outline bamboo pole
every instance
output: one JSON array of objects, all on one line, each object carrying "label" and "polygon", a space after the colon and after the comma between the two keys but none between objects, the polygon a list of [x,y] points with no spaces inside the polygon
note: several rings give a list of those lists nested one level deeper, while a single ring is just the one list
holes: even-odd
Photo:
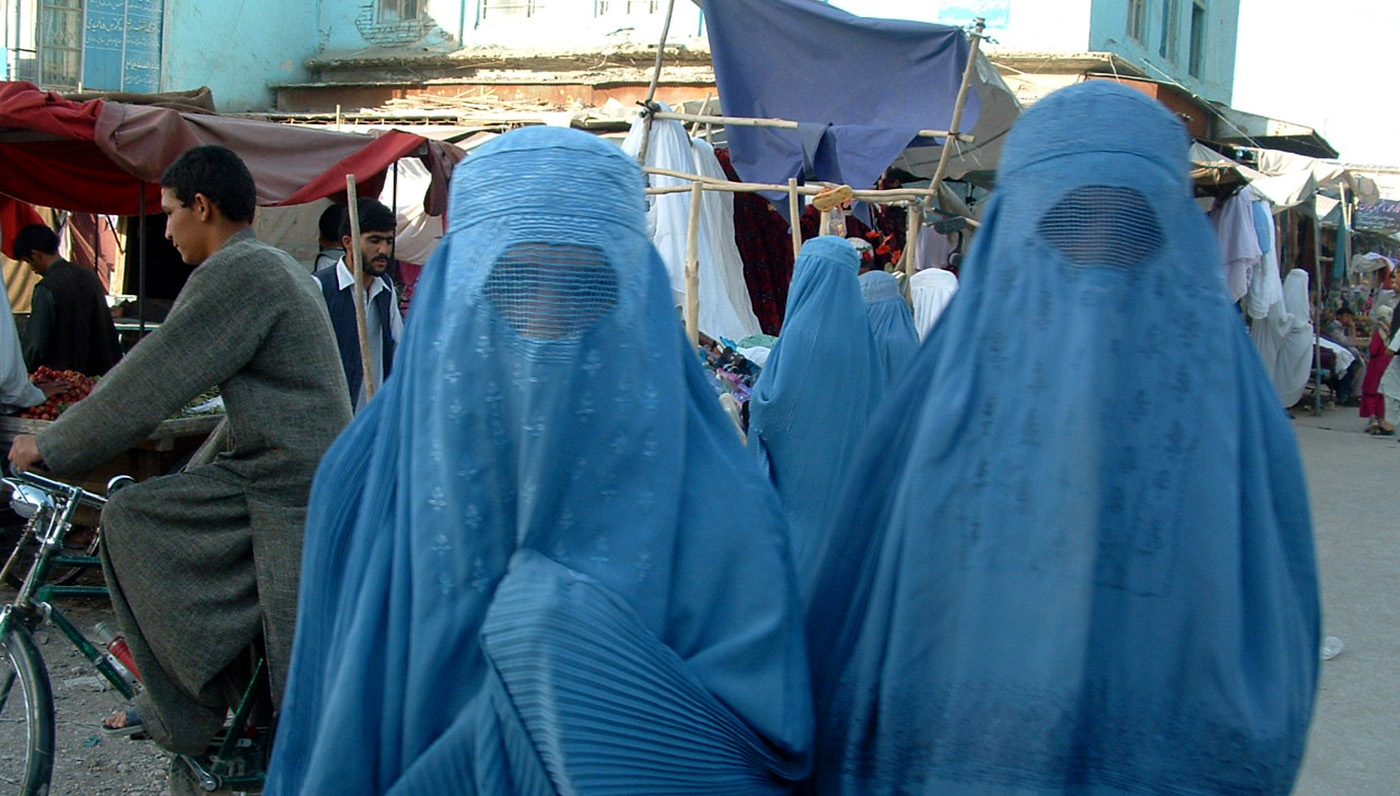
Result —
[{"label": "bamboo pole", "polygon": [[905,242],[901,255],[901,263],[897,264],[902,266],[906,275],[911,276],[915,273],[917,266],[917,248],[923,220],[923,202],[915,202],[908,205]]},{"label": "bamboo pole", "polygon": [[796,178],[789,178],[788,185],[790,226],[791,230],[795,265],[797,259],[800,255],[802,244],[802,236],[800,224],[800,208],[798,188]]},{"label": "bamboo pole", "polygon": [[1321,389],[1320,334],[1322,293],[1321,262],[1321,226],[1315,195],[1311,203],[1313,227],[1314,271],[1314,299],[1312,317],[1314,331],[1313,384],[1313,416],[1322,415],[1321,400]]},{"label": "bamboo pole", "polygon": [[948,137],[944,144],[934,176],[930,184],[931,198],[924,201],[925,210],[932,199],[938,197],[938,191],[946,175],[953,148],[960,139],[960,127],[977,61],[985,29],[985,20],[979,16],[975,21],[975,29],[971,36],[971,45],[961,84],[956,99]]},{"label": "bamboo pole", "polygon": [[687,252],[685,267],[686,300],[684,312],[685,327],[692,346],[698,345],[699,341],[698,317],[699,311],[699,244],[701,211],[703,203],[703,189],[701,183],[695,182],[691,188]]},{"label": "bamboo pole", "polygon": [[647,97],[643,105],[644,109],[643,132],[642,139],[637,158],[639,163],[645,165],[650,141],[652,124],[655,118],[656,108],[654,100],[658,87],[664,59],[664,51],[668,37],[674,9],[675,0],[669,0],[665,17],[660,41],[658,45],[653,74],[649,86]]},{"label": "bamboo pole", "polygon": [[[714,125],[764,127],[787,129],[797,129],[802,125],[796,121],[771,118],[764,118],[721,116],[702,114],[692,114],[668,111],[653,111],[652,118],[663,120],[673,120],[685,122],[703,123]],[[969,134],[955,133],[951,131],[926,129],[918,131],[917,135],[922,137],[939,138],[953,137],[965,143],[975,143],[975,138]]]},{"label": "bamboo pole", "polygon": [[377,387],[374,380],[367,323],[366,300],[366,292],[363,280],[363,265],[360,261],[360,225],[355,178],[353,174],[346,174],[348,204],[347,209],[351,230],[351,245],[346,248],[345,256],[353,278],[353,296],[366,403],[374,397]]}]

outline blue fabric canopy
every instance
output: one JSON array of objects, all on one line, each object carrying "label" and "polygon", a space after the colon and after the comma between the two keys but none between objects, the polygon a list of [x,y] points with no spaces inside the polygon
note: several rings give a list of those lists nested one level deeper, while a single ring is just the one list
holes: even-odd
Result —
[{"label": "blue fabric canopy", "polygon": [[[729,125],[726,132],[735,169],[744,180],[765,183],[784,183],[791,177],[870,187],[923,129],[947,130],[971,47],[959,28],[918,22],[865,18],[810,0],[702,0],[718,88],[725,115],[784,119],[803,123],[799,130]],[[970,131],[978,119],[979,100],[976,92],[968,92],[961,128]],[[778,211],[787,213],[785,203],[777,202]]]},{"label": "blue fabric canopy", "polygon": [[859,280],[873,334],[882,359],[887,389],[892,389],[908,368],[920,344],[911,307],[901,294],[896,276],[888,272],[875,270],[860,275]]},{"label": "blue fabric canopy", "polygon": [[749,446],[778,490],[792,526],[793,549],[799,580],[811,568],[849,466],[869,420],[883,396],[885,378],[860,291],[858,279],[859,257],[850,241],[833,235],[809,239],[800,252],[789,292],[782,332],[755,384],[750,401]]},{"label": "blue fabric canopy", "polygon": [[271,794],[779,793],[808,772],[812,721],[801,617],[781,505],[726,418],[674,313],[667,275],[647,236],[641,170],[615,146],[583,132],[543,127],[511,132],[479,148],[453,175],[450,230],[425,270],[394,373],[325,457],[313,489],[306,539],[297,640],[267,790]]},{"label": "blue fabric canopy", "polygon": [[961,289],[872,426],[852,472],[810,592],[808,627],[819,726],[816,789],[823,794],[978,796],[1289,793],[1302,759],[1319,667],[1319,604],[1306,484],[1292,428],[1223,288],[1221,260],[1208,223],[1191,198],[1185,129],[1165,108],[1135,90],[1094,80],[1042,99],[1011,132],[994,196],[964,266]]}]

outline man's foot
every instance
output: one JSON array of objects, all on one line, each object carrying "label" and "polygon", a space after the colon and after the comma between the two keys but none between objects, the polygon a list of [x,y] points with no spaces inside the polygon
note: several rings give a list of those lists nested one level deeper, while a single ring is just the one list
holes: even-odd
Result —
[{"label": "man's foot", "polygon": [[102,733],[109,737],[127,737],[133,740],[144,740],[150,737],[144,730],[144,724],[134,705],[128,705],[117,710],[102,723]]}]

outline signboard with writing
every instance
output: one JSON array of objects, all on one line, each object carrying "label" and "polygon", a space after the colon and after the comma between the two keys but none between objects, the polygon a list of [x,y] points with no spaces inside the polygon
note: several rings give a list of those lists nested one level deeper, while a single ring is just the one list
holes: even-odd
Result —
[{"label": "signboard with writing", "polygon": [[1400,201],[1386,200],[1381,200],[1373,204],[1360,204],[1353,220],[1353,226],[1358,230],[1372,231],[1390,234],[1400,231]]}]

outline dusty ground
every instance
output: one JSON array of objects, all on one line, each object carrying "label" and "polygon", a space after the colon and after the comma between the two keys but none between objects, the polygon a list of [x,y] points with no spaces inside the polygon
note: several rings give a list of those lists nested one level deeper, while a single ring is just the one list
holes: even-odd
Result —
[{"label": "dusty ground", "polygon": [[[1392,438],[1369,437],[1354,409],[1336,409],[1316,418],[1300,413],[1295,424],[1309,477],[1323,585],[1326,633],[1341,637],[1347,646],[1339,657],[1325,663],[1307,759],[1294,796],[1380,796],[1400,793],[1400,765],[1394,753],[1400,746],[1400,648],[1395,579],[1400,570],[1400,538],[1396,534],[1396,486],[1400,478],[1400,445]],[[112,693],[98,691],[83,661],[59,633],[44,629],[38,639],[51,671],[58,712],[58,748],[52,795],[164,794],[168,757],[149,742],[108,739],[100,735],[97,724],[118,704]],[[100,601],[80,601],[61,605],[81,629],[88,631],[107,614]],[[9,599],[9,591],[0,586],[0,599]]]},{"label": "dusty ground", "polygon": [[[54,693],[57,720],[55,769],[50,792],[51,796],[96,796],[100,794],[165,794],[169,756],[152,743],[107,738],[101,735],[99,725],[110,712],[121,705],[118,694],[99,688],[106,684],[93,674],[89,664],[55,628],[47,627],[40,630],[36,637],[47,663]],[[102,602],[94,600],[69,600],[58,605],[78,627],[91,636],[93,625],[98,621],[115,622]]]}]

